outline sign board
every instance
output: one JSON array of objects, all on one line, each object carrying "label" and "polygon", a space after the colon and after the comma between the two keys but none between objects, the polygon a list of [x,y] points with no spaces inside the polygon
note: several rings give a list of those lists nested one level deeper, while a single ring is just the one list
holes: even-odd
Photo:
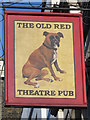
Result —
[{"label": "sign board", "polygon": [[6,105],[27,106],[45,106],[72,107],[86,107],[86,97],[85,76],[84,56],[83,37],[82,18],[81,14],[71,14],[49,13],[23,13],[9,12],[5,12],[5,79],[6,77],[5,84],[5,89]]}]

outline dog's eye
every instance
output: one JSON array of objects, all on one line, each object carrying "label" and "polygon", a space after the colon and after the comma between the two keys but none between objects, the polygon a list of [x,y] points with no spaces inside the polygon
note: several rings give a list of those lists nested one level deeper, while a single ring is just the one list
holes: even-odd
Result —
[{"label": "dog's eye", "polygon": [[54,39],[54,36],[50,36],[50,40]]}]

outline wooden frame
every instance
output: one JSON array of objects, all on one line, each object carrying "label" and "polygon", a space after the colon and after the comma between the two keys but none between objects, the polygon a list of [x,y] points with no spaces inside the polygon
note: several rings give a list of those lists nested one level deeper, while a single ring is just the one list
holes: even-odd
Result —
[{"label": "wooden frame", "polygon": [[[5,11],[5,99],[6,105],[23,106],[29,106],[48,107],[52,106],[57,107],[85,107],[87,106],[86,95],[85,73],[84,57],[83,36],[82,15],[80,14],[70,14],[50,13],[31,13],[27,12],[22,13],[22,12],[17,13],[15,12]],[[18,46],[18,40],[19,42],[20,35],[24,34],[26,35],[23,30],[27,31],[33,29],[33,28],[28,27],[24,29],[22,27],[22,30],[20,34],[19,32],[21,29],[22,25],[20,26],[24,21],[25,24],[25,22],[29,23],[31,22],[35,24],[33,25],[39,24],[36,26],[38,26],[34,31],[39,34],[36,29],[41,29],[41,31],[49,31],[50,33],[50,29],[47,24],[49,24],[49,27],[54,25],[54,28],[51,30],[56,32],[61,31],[64,35],[65,38],[63,38],[64,43],[63,42],[61,43],[64,48],[62,46],[61,52],[63,51],[64,56],[62,60],[66,61],[65,60],[65,54],[66,56],[68,53],[67,60],[67,64],[65,63],[65,65],[62,64],[63,62],[60,64],[66,68],[67,65],[70,65],[70,67],[67,68],[66,73],[67,74],[60,75],[64,80],[60,83],[55,81],[52,83],[44,82],[44,84],[50,86],[54,84],[55,83],[58,87],[58,83],[59,84],[63,86],[65,85],[65,88],[58,91],[55,91],[56,85],[53,91],[52,88],[46,87],[46,90],[43,85],[42,89],[39,88],[37,89],[27,85],[27,87],[27,89],[26,89],[26,85],[23,85],[24,81],[22,79],[22,84],[19,80],[17,73],[18,74],[17,70],[21,70],[18,66],[19,66],[20,60],[17,56],[19,56],[20,58],[19,52],[20,50]],[[16,93],[16,89],[18,91],[19,88],[18,85],[19,84],[25,86],[25,90],[31,90],[33,90],[34,93],[30,96],[25,96],[27,91],[24,91],[24,93],[22,93],[21,88],[18,93]],[[59,96],[53,93],[51,93],[55,95],[48,94],[45,96],[41,94],[37,96],[37,95],[40,90],[45,90],[45,91],[50,92],[58,92]],[[70,50],[69,50],[69,46],[67,46],[68,42],[67,43],[65,42],[66,38],[70,42],[71,46]],[[69,80],[65,82],[65,81],[67,77],[71,79]],[[33,35],[31,34],[31,30],[30,36],[32,35],[33,37],[38,34]],[[68,61],[70,60],[73,59],[72,63]],[[64,44],[68,47],[67,49],[65,48]],[[67,90],[69,95],[66,96]],[[68,56],[72,56],[71,55],[73,56],[69,59]],[[71,75],[70,75],[68,71],[69,71],[71,71]],[[55,26],[58,30],[53,30],[55,29]],[[33,44],[29,47],[32,48]],[[39,25],[41,21],[42,25]],[[72,53],[69,54],[70,51],[72,51]],[[16,63],[18,59],[19,63]],[[71,90],[72,86],[74,90]],[[61,26],[56,25],[54,24],[58,24]],[[70,37],[71,41],[71,43],[69,40]],[[69,36],[70,33],[72,37]],[[20,43],[19,43],[20,46],[22,44]],[[21,57],[25,56],[25,54],[22,56]],[[42,85],[41,82],[40,80],[40,84]],[[72,93],[73,94],[75,95],[73,97]],[[26,41],[27,47],[28,45]],[[19,49],[17,52],[17,48]],[[71,69],[69,70],[69,69],[71,66]],[[67,52],[67,54],[66,55],[66,50]],[[62,83],[64,82],[67,84]],[[67,30],[71,29],[70,30],[70,31]],[[32,92],[32,91],[28,91],[30,92]],[[74,93],[71,92],[74,91]],[[17,26],[18,23],[18,28]],[[46,26],[43,25],[45,24]],[[73,77],[73,82],[72,80]],[[69,90],[70,87],[70,91]]]}]

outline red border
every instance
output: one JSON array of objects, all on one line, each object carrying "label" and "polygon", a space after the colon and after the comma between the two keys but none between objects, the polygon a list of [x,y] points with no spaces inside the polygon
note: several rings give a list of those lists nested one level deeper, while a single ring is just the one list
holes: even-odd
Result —
[{"label": "red border", "polygon": [[[23,12],[25,13],[19,12],[20,13],[6,11],[5,14],[5,97],[6,105],[24,106],[44,106],[42,107],[51,106],[68,107],[85,107],[87,106],[86,97],[86,92],[85,77],[85,73],[84,56],[83,37],[83,32],[82,19],[82,15],[80,14],[69,14],[51,13],[37,13]],[[30,21],[31,20],[36,21],[34,20],[41,21],[47,21],[56,22],[54,21],[61,22],[73,22],[74,28],[74,48],[75,66],[75,74],[76,82],[76,99],[58,99],[40,98],[15,98],[14,95],[14,20],[28,20],[28,16]]]}]

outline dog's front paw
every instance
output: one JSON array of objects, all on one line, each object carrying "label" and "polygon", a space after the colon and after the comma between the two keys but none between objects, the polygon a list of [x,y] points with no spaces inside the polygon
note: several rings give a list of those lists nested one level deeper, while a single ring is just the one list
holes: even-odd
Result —
[{"label": "dog's front paw", "polygon": [[52,83],[54,81],[51,79],[49,79],[49,82]]},{"label": "dog's front paw", "polygon": [[63,70],[59,70],[59,72],[63,74],[63,73],[67,73]]}]

